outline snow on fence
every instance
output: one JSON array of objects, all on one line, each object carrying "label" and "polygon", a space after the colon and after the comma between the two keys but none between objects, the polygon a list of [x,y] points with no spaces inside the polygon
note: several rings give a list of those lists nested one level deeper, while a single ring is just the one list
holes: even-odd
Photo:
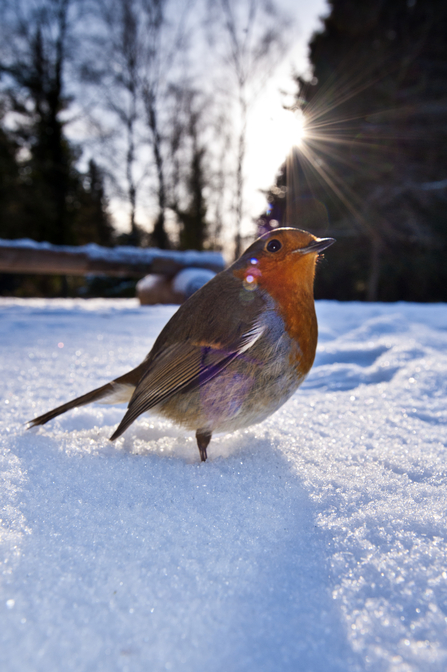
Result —
[{"label": "snow on fence", "polygon": [[173,276],[184,268],[205,268],[219,273],[225,266],[222,254],[218,252],[180,251],[167,251],[150,248],[123,247],[107,248],[92,244],[77,247],[71,246],[58,246],[43,242],[39,243],[29,239],[11,240],[0,240],[0,272],[14,273],[80,275],[106,275],[122,277],[140,277],[150,274]]}]

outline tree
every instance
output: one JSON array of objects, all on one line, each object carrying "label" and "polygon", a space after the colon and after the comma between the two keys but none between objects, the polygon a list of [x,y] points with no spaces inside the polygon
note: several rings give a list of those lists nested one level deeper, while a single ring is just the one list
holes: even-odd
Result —
[{"label": "tree", "polygon": [[[87,42],[88,46],[81,67],[81,79],[94,91],[97,102],[88,114],[97,128],[101,128],[102,149],[105,153],[110,176],[114,180],[116,191],[125,194],[129,205],[129,223],[130,233],[125,235],[126,243],[133,245],[141,245],[144,236],[141,227],[137,225],[136,218],[137,199],[144,176],[144,167],[137,170],[137,163],[144,163],[137,147],[142,145],[141,74],[144,36],[140,20],[141,4],[138,0],[103,0],[94,5],[95,28]],[[105,113],[112,113],[113,123]],[[122,179],[125,183],[125,188],[121,189]],[[106,122],[100,121],[105,116]]]},{"label": "tree", "polygon": [[[104,139],[103,147],[108,151],[107,161],[113,164],[113,173],[118,176],[117,184],[123,182],[119,164],[125,165],[126,194],[129,205],[131,234],[127,238],[137,243],[142,241],[142,230],[135,222],[137,201],[141,203],[144,197],[143,186],[146,190],[146,201],[155,200],[154,226],[149,238],[152,243],[161,248],[169,247],[170,243],[165,224],[169,196],[168,171],[170,130],[167,126],[167,112],[172,85],[179,79],[185,80],[185,54],[190,0],[178,6],[168,0],[102,0],[96,6],[96,29],[92,32],[89,51],[83,67],[84,78],[100,100],[93,114]],[[103,115],[104,110],[114,115],[112,130],[106,131],[111,115]],[[124,157],[121,149],[125,146]],[[99,115],[104,118],[98,122]]]},{"label": "tree", "polygon": [[18,146],[12,137],[0,126],[0,237],[5,238],[12,238],[26,231],[21,220],[18,194],[20,186],[20,180],[19,165],[16,158]]},{"label": "tree", "polygon": [[[332,232],[345,242],[339,250],[340,265],[330,263],[334,273],[327,285],[328,295],[334,298],[441,300],[447,299],[447,273],[441,259],[447,248],[447,231],[441,216],[447,200],[446,162],[447,132],[443,119],[447,97],[445,66],[447,59],[447,6],[440,0],[427,0],[423,3],[401,0],[384,3],[373,0],[358,3],[353,0],[330,0],[331,12],[324,22],[324,29],[313,37],[310,44],[310,58],[313,69],[313,79],[297,78],[298,89],[297,106],[304,110],[307,121],[307,139],[289,167],[290,178],[287,182],[288,201],[300,200],[308,192],[328,208]],[[294,186],[291,179],[295,174],[299,176]]]},{"label": "tree", "polygon": [[22,163],[22,173],[27,174],[25,183],[29,186],[34,185],[31,207],[34,212],[34,238],[60,244],[74,243],[73,216],[69,197],[71,186],[71,169],[75,160],[75,156],[64,135],[61,114],[69,103],[64,93],[63,76],[68,54],[69,0],[43,0],[35,5],[24,3],[4,3],[6,20],[3,24],[3,57],[0,63],[0,70],[5,84],[4,93],[8,97],[10,113],[16,120],[16,140],[26,158]]},{"label": "tree", "polygon": [[[76,166],[81,153],[66,139],[64,118],[70,102],[65,85],[65,73],[70,64],[73,52],[73,33],[77,21],[74,0],[43,0],[33,3],[3,1],[2,44],[0,59],[0,101],[2,112],[0,123],[0,236],[7,238],[27,237],[60,245],[91,243],[112,244],[113,230],[108,219],[106,202],[103,192],[102,177],[94,163],[90,163],[88,174],[84,176]],[[28,295],[66,295],[69,290],[69,283],[66,277],[18,277],[11,283],[6,278],[6,285],[15,286],[14,291]]]},{"label": "tree", "polygon": [[[174,100],[173,118],[171,124],[171,159],[173,166],[170,192],[171,192],[169,207],[176,215],[180,225],[179,248],[203,250],[207,232],[207,223],[206,219],[207,207],[204,192],[208,181],[205,174],[206,145],[203,139],[203,133],[206,123],[204,119],[208,106],[208,101],[203,99],[196,90],[185,87],[177,87],[173,90]],[[188,166],[186,170],[181,170],[184,165]],[[181,202],[186,202],[186,208]]]},{"label": "tree", "polygon": [[143,67],[141,81],[147,128],[150,132],[150,140],[156,172],[158,214],[156,219],[151,238],[153,243],[162,249],[170,246],[166,231],[165,222],[168,199],[166,179],[166,161],[165,152],[166,136],[163,132],[164,118],[163,109],[170,91],[170,80],[175,74],[176,67],[180,67],[178,60],[180,55],[185,56],[188,13],[192,5],[188,0],[181,6],[180,16],[175,21],[168,17],[168,0],[143,0],[141,20],[146,37],[144,46]]},{"label": "tree", "polygon": [[115,232],[108,213],[108,205],[105,193],[103,175],[101,170],[92,158],[89,162],[88,173],[84,176],[79,176],[77,202],[78,207],[75,221],[76,243],[80,245],[91,243],[95,243],[102,246],[112,246],[115,241]]},{"label": "tree", "polygon": [[[245,183],[244,166],[246,150],[247,123],[249,110],[259,91],[272,73],[284,48],[284,38],[286,30],[285,18],[271,0],[248,0],[242,2],[231,0],[215,0],[210,3],[212,24],[221,33],[223,28],[225,43],[223,50],[223,60],[232,76],[236,92],[238,116],[238,125],[236,145],[235,192],[235,255],[237,259],[241,252],[241,228],[244,211],[244,187]],[[217,41],[214,33],[213,42]]]}]

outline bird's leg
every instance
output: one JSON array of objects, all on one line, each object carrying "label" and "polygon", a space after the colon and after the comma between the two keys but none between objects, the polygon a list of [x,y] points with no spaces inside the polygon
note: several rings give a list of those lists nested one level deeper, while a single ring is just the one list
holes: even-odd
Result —
[{"label": "bird's leg", "polygon": [[212,435],[212,433],[206,430],[202,430],[198,429],[196,432],[196,436],[198,447],[200,453],[201,461],[206,461],[207,457],[207,447],[210,442]]}]

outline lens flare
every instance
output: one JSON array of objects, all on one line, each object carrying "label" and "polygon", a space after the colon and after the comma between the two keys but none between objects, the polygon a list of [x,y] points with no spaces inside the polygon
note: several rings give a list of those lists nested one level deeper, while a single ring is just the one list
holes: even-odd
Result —
[{"label": "lens flare", "polygon": [[[385,60],[378,71],[373,62],[368,69],[362,61],[333,73],[326,84],[306,103],[306,85],[310,91],[310,83],[303,82],[297,105],[302,105],[301,118],[297,115],[299,110],[293,112],[302,127],[300,142],[291,147],[286,160],[287,185],[286,208],[288,221],[294,221],[298,215],[296,211],[302,194],[308,199],[310,192],[313,196],[321,189],[329,197],[343,205],[352,217],[352,224],[357,230],[375,236],[374,227],[371,218],[371,209],[376,207],[383,200],[382,191],[391,178],[392,169],[390,141],[399,137],[393,135],[392,120],[408,118],[408,107],[384,109],[372,100],[370,113],[356,105],[355,98],[386,77],[395,65]],[[372,174],[371,183],[377,185],[368,198],[351,186],[350,176],[359,171]]]}]

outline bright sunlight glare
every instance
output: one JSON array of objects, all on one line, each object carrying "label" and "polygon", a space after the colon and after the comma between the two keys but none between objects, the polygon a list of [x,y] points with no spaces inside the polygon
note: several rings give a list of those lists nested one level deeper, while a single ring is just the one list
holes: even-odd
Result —
[{"label": "bright sunlight glare", "polygon": [[278,113],[277,119],[275,119],[275,128],[274,132],[281,151],[285,158],[294,147],[301,147],[306,136],[306,127],[304,113],[300,110],[294,111],[282,108]]},{"label": "bright sunlight glare", "polygon": [[[253,213],[265,211],[265,192],[274,184],[277,171],[292,153],[292,149],[298,147],[301,153],[307,144],[305,141],[310,130],[307,119],[300,110],[292,111],[283,107],[285,96],[275,95],[270,90],[269,95],[265,96],[250,120],[247,131],[247,143],[249,157],[247,163],[250,167],[247,171],[247,191],[250,195],[245,211]],[[293,104],[295,94],[290,94],[288,103]]]}]

